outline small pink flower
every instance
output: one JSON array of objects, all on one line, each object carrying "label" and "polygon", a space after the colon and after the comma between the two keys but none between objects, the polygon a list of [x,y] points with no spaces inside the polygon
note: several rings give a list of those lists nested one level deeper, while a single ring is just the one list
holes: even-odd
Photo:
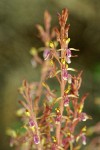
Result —
[{"label": "small pink flower", "polygon": [[34,139],[35,144],[39,144],[40,143],[39,138],[37,135],[34,135],[33,139]]},{"label": "small pink flower", "polygon": [[31,127],[35,126],[35,124],[33,120],[31,119],[30,118],[29,125]]},{"label": "small pink flower", "polygon": [[57,125],[58,124],[59,124],[61,120],[61,115],[59,114],[58,113],[55,120]]},{"label": "small pink flower", "polygon": [[66,95],[64,102],[64,105],[65,107],[69,105],[69,99]]},{"label": "small pink flower", "polygon": [[84,133],[81,135],[83,145],[86,145],[86,137]]},{"label": "small pink flower", "polygon": [[68,73],[67,69],[63,69],[62,72],[63,70],[63,79],[66,80],[68,79]]},{"label": "small pink flower", "polygon": [[69,65],[71,62],[71,58],[70,60],[71,55],[71,51],[72,50],[68,49],[66,51],[66,60]]},{"label": "small pink flower", "polygon": [[88,119],[88,115],[87,117],[86,113],[81,113],[79,116],[79,120],[82,121],[86,121]]},{"label": "small pink flower", "polygon": [[67,57],[71,57],[71,50],[69,49],[67,49]]},{"label": "small pink flower", "polygon": [[70,73],[69,75],[67,69],[64,69],[62,70],[63,80],[68,80],[68,83],[71,84],[72,83],[72,79]]}]

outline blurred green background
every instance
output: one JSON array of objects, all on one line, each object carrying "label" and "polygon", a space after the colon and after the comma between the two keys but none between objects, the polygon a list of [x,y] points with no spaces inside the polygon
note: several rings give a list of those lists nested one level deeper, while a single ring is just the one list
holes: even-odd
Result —
[{"label": "blurred green background", "polygon": [[81,89],[81,93],[87,92],[91,93],[90,94],[85,104],[85,111],[90,115],[92,115],[93,119],[92,121],[88,121],[88,126],[94,125],[99,121],[100,111],[100,91],[99,93],[100,87],[100,0],[40,0],[0,0],[0,119],[0,150],[9,150],[9,140],[4,131],[13,124],[16,120],[15,113],[18,107],[18,101],[19,95],[17,89],[21,84],[23,79],[27,79],[29,81],[39,80],[39,68],[34,70],[31,64],[31,57],[29,53],[30,48],[33,46],[37,47],[42,46],[42,42],[37,38],[37,31],[35,27],[37,23],[43,24],[43,14],[46,9],[51,13],[52,17],[52,26],[58,25],[57,16],[57,12],[61,12],[62,8],[67,7],[69,10],[69,22],[71,25],[69,35],[70,39],[71,37],[70,47],[79,48],[80,50],[78,58],[74,58],[72,63],[74,67],[80,70],[82,69],[84,70],[82,87]]}]

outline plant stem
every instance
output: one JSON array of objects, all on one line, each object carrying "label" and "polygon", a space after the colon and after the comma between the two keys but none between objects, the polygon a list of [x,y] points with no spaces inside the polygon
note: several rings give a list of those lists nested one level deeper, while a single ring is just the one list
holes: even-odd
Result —
[{"label": "plant stem", "polygon": [[[65,83],[63,79],[63,64],[61,64],[60,68],[61,66],[61,83],[60,87],[62,100],[61,101],[59,105],[60,113],[61,113],[61,117],[62,117],[64,109],[64,101],[63,97],[64,97]],[[63,58],[64,60],[65,58],[65,49],[66,47],[67,49],[68,45],[67,43],[65,48],[65,44],[64,38],[65,40],[65,25],[64,23],[61,27],[60,32],[60,40],[61,38],[60,45],[62,50],[61,51],[61,62]],[[57,142],[58,146],[60,146],[62,142],[62,139],[60,134],[61,130],[62,120],[62,118],[59,124],[58,123],[56,130],[56,134]],[[67,35],[68,37],[68,34]]]},{"label": "plant stem", "polygon": [[70,142],[70,150],[73,150],[73,144],[74,143]]},{"label": "plant stem", "polygon": [[[63,106],[64,100],[63,100],[65,85],[65,83],[63,79],[62,69],[62,65],[61,67],[61,83],[60,87],[61,91],[61,95],[62,99],[59,105],[59,110],[60,108],[61,117],[63,115],[64,105]],[[62,140],[60,136],[61,129],[62,121],[57,125],[56,134],[56,136],[58,145],[60,145],[62,141]],[[61,59],[65,57],[62,56],[64,56],[64,52],[62,50],[61,53]],[[63,49],[63,46],[60,47]]]}]

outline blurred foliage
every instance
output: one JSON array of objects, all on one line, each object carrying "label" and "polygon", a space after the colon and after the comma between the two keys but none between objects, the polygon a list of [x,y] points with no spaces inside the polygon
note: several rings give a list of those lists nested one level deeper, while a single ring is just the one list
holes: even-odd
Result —
[{"label": "blurred foliage", "polygon": [[[70,15],[69,16],[69,22],[71,26],[69,35],[71,39],[71,47],[79,48],[80,50],[78,59],[73,59],[73,64],[75,68],[82,69],[84,70],[83,79],[83,85],[81,91],[83,93],[89,91],[90,95],[85,105],[85,108],[88,113],[93,116],[93,120],[89,123],[89,127],[99,121],[100,111],[100,105],[98,106],[94,103],[97,98],[100,104],[100,94],[99,90],[100,84],[100,36],[100,10],[99,8],[100,4],[99,0],[69,0],[47,0],[27,0],[0,0],[0,86],[0,117],[2,118],[1,122],[0,129],[1,150],[10,149],[7,142],[8,140],[5,134],[5,130],[11,125],[15,122],[16,118],[15,117],[15,111],[18,106],[18,101],[19,95],[17,91],[18,87],[21,85],[21,81],[25,78],[29,81],[38,80],[39,78],[39,74],[40,68],[33,70],[31,63],[31,57],[29,51],[33,46],[38,47],[42,45],[42,42],[38,39],[37,34],[38,34],[35,26],[38,22],[43,24],[43,14],[46,8],[51,13],[52,17],[52,25],[58,25],[56,16],[57,12],[61,10],[64,7],[68,7]],[[53,86],[55,86],[53,81]]]}]

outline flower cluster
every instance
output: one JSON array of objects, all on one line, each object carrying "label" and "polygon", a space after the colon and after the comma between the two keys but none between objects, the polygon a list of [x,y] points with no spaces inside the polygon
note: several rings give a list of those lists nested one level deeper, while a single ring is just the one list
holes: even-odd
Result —
[{"label": "flower cluster", "polygon": [[[50,14],[46,11],[44,15],[44,28],[38,24],[37,27],[38,31],[39,29],[40,37],[44,43],[44,47],[38,49],[38,53],[35,47],[33,47],[30,52],[33,56],[32,61],[33,66],[36,67],[36,64],[40,64],[42,66],[41,73],[40,82],[29,83],[24,79],[22,86],[19,90],[24,99],[19,101],[23,107],[18,114],[20,114],[23,119],[23,127],[26,131],[24,133],[18,134],[14,131],[9,129],[8,134],[12,137],[11,141],[11,145],[16,145],[17,148],[25,149],[30,150],[30,149],[45,150],[69,150],[67,149],[73,150],[80,149],[82,144],[86,146],[86,126],[76,132],[76,127],[83,121],[85,121],[92,118],[83,112],[84,104],[86,98],[88,94],[83,95],[81,99],[79,95],[79,91],[82,81],[82,71],[77,73],[76,69],[70,67],[71,57],[76,57],[72,55],[72,51],[79,51],[78,49],[70,48],[69,47],[70,38],[68,37],[68,33],[70,25],[66,24],[68,17],[68,9],[63,9],[61,14],[58,13],[59,29],[56,26],[50,33],[50,28],[51,18]],[[53,78],[57,79],[59,85],[58,90],[59,88],[59,94],[57,94],[56,89],[52,89],[47,82],[48,78],[51,82]],[[39,56],[39,52],[43,52],[43,59]],[[71,75],[71,71],[75,72],[75,75]],[[55,36],[57,40],[54,40]]]}]

